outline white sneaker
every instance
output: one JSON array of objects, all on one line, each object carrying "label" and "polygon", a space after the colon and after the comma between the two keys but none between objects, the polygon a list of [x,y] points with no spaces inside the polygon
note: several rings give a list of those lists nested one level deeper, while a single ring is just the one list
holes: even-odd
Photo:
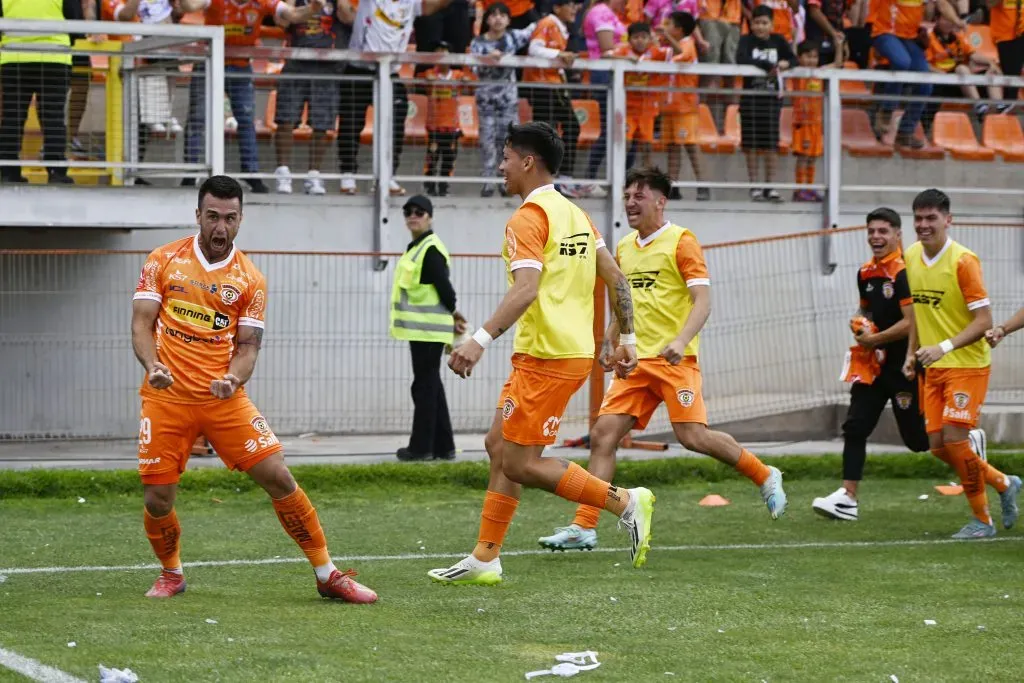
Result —
[{"label": "white sneaker", "polygon": [[391,195],[396,196],[403,196],[406,194],[406,190],[394,179],[391,179],[389,185],[389,190]]},{"label": "white sneaker", "polygon": [[449,585],[494,585],[500,583],[502,579],[502,569],[499,557],[489,562],[483,562],[470,555],[448,568],[439,568],[428,571],[428,575],[433,581]]},{"label": "white sneaker", "polygon": [[987,437],[986,432],[981,428],[969,430],[968,440],[972,451],[983,461],[987,461]]},{"label": "white sneaker", "polygon": [[851,498],[844,487],[840,488],[828,496],[815,498],[812,504],[812,508],[816,513],[829,518],[846,521],[858,521],[858,504],[856,499]]},{"label": "white sneaker", "polygon": [[340,183],[340,190],[342,194],[349,195],[355,195],[357,192],[357,187],[355,179],[352,176],[352,174],[343,174]]},{"label": "white sneaker", "polygon": [[174,117],[171,117],[168,123],[168,129],[171,134],[177,135],[183,133],[183,127],[180,123],[179,120]]},{"label": "white sneaker", "polygon": [[307,195],[326,195],[326,189],[321,178],[318,170],[309,170],[307,179],[304,180],[304,190]]},{"label": "white sneaker", "polygon": [[280,166],[275,169],[274,175],[276,182],[276,192],[279,194],[292,194],[292,179],[289,167],[287,166]]},{"label": "white sneaker", "polygon": [[589,185],[589,197],[597,199],[603,199],[608,197],[608,193],[607,189],[601,186],[597,185]]},{"label": "white sneaker", "polygon": [[630,535],[630,547],[629,551],[631,563],[634,568],[641,568],[646,562],[646,556],[650,549],[651,533],[654,505],[656,498],[650,490],[642,487],[628,489],[630,500],[619,521],[619,527],[625,527]]},{"label": "white sneaker", "polygon": [[783,488],[783,479],[781,471],[777,468],[773,466],[769,466],[770,474],[769,478],[760,486],[760,492],[766,505],[772,519],[777,519],[784,514],[787,504],[787,496]]}]

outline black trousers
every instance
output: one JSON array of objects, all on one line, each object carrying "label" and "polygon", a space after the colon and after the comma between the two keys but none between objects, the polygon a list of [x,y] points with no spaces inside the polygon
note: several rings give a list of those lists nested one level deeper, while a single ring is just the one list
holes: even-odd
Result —
[{"label": "black trousers", "polygon": [[[460,136],[460,131],[428,131],[428,148],[425,162],[424,175],[430,176],[437,175],[444,177],[451,177],[453,173],[458,150],[458,140]],[[447,183],[440,184],[447,190]]]},{"label": "black trousers", "polygon": [[444,455],[454,450],[454,438],[444,389],[441,379],[440,366],[445,344],[438,342],[428,342],[410,341],[414,380],[411,389],[414,406],[413,428],[409,443],[409,450],[415,453],[433,453],[439,455]]},{"label": "black trousers", "polygon": [[[451,54],[462,54],[466,52],[473,37],[473,20],[470,15],[470,4],[466,2],[456,2],[449,5],[442,10],[430,15],[419,16],[414,21],[414,30],[417,52],[433,52],[442,41],[448,43]],[[429,69],[431,65],[417,65],[417,71]]]},{"label": "black trousers", "polygon": [[[66,142],[65,110],[71,69],[67,65],[39,62],[6,63],[0,69],[0,90],[3,94],[0,116],[0,160],[15,160],[19,159],[27,115],[33,96],[37,96],[37,111],[43,136],[42,157],[44,161],[65,161]],[[0,167],[0,178],[11,181],[21,178],[21,167]],[[48,168],[49,176],[67,176],[68,168]]]},{"label": "black trousers", "polygon": [[914,452],[928,452],[929,446],[923,416],[920,411],[917,382],[907,379],[895,371],[888,371],[879,376],[872,385],[854,384],[851,389],[851,402],[843,427],[844,442],[843,459],[843,480],[861,481],[866,457],[866,441],[875,428],[887,403],[892,400],[894,414],[901,437],[905,445]]},{"label": "black trousers", "polygon": [[[1024,35],[1013,40],[1000,42],[996,44],[1002,72],[1010,76],[1019,76],[1024,65]],[[1018,88],[1007,87],[1003,89],[1005,99],[1013,102],[1017,100]]]},{"label": "black trousers", "polygon": [[[360,135],[364,127],[367,108],[374,103],[374,81],[364,80],[342,80],[339,90],[339,106],[340,122],[337,140],[337,153],[340,173],[355,173],[357,169],[357,160],[360,143]],[[404,146],[405,122],[408,110],[408,97],[405,85],[392,78],[393,98],[393,138],[392,171],[397,172]],[[346,67],[345,75],[374,76],[375,71],[354,67]],[[382,132],[374,130],[374,135],[378,135]]]},{"label": "black trousers", "polygon": [[547,123],[557,130],[561,124],[561,136],[564,143],[565,150],[561,168],[555,171],[556,175],[574,176],[575,172],[578,140],[580,133],[580,126],[575,114],[568,91],[555,88],[523,88],[532,107],[534,121]]}]

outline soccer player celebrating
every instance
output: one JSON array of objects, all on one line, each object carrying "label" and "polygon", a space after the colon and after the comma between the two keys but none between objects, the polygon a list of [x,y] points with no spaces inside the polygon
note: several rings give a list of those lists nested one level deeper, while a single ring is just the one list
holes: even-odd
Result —
[{"label": "soccer player celebrating", "polygon": [[243,191],[238,181],[226,176],[213,176],[200,186],[196,215],[199,233],[156,248],[146,260],[133,298],[132,343],[136,356],[148,374],[141,388],[142,404],[138,450],[139,468],[144,490],[144,527],[163,570],[146,597],[167,598],[186,591],[179,553],[180,527],[174,508],[178,481],[187,464],[192,442],[204,433],[228,467],[245,472],[268,493],[281,524],[313,564],[320,596],[358,603],[373,603],[377,593],[351,579],[355,571],[338,572],[331,560],[317,513],[285,464],[280,442],[242,388],[253,374],[263,334],[267,296],[265,277],[233,243],[242,222]]},{"label": "soccer player celebrating", "polygon": [[[617,244],[617,260],[632,288],[639,363],[636,372],[613,380],[591,433],[591,455],[588,468],[593,476],[610,481],[615,472],[617,443],[633,429],[644,429],[660,403],[666,403],[674,433],[681,444],[690,450],[706,454],[733,467],[757,484],[772,519],[782,515],[787,504],[779,469],[766,466],[727,434],[708,429],[698,361],[699,334],[710,314],[710,280],[699,243],[693,233],[666,220],[663,213],[671,188],[671,178],[657,168],[633,168],[626,175],[624,204],[629,225],[634,229]],[[581,503],[571,526],[556,529],[555,535],[539,538],[540,545],[553,549],[587,549],[597,546],[596,530],[600,508]],[[612,367],[614,339],[621,338],[618,321],[612,321],[605,335],[600,361],[607,370]]]},{"label": "soccer player celebrating", "polygon": [[502,390],[498,410],[485,441],[491,465],[477,544],[471,555],[452,566],[428,572],[435,581],[452,584],[494,584],[501,581],[500,548],[519,501],[522,485],[546,489],[564,498],[605,509],[619,517],[631,535],[630,557],[634,567],[643,566],[650,543],[654,496],[647,488],[620,489],[587,473],[582,467],[563,459],[541,458],[544,446],[554,443],[561,418],[570,397],[585,383],[594,362],[593,322],[595,278],[600,277],[607,285],[622,335],[611,361],[622,377],[636,366],[636,338],[633,332],[633,306],[628,282],[597,233],[588,215],[555,190],[553,182],[563,157],[563,142],[548,124],[535,122],[509,128],[500,169],[510,194],[518,194],[524,202],[507,223],[503,251],[510,289],[490,319],[468,341],[453,352],[448,365],[459,375],[467,378],[492,340],[517,324],[511,374]]},{"label": "soccer player celebrating", "polygon": [[908,379],[914,378],[918,364],[926,369],[921,397],[931,452],[956,470],[974,516],[953,538],[970,539],[995,536],[996,531],[989,513],[985,487],[986,481],[1000,492],[1003,527],[1010,528],[1018,517],[1017,497],[1022,486],[1019,477],[1008,477],[989,465],[973,452],[968,441],[969,430],[975,427],[987,390],[990,372],[990,350],[983,337],[992,326],[990,303],[985,288],[979,259],[973,252],[948,237],[948,229],[952,222],[949,197],[936,188],[919,193],[913,203],[915,231],[919,240],[907,250],[905,259],[907,276],[913,299],[914,324],[911,328],[907,355],[903,370]]}]

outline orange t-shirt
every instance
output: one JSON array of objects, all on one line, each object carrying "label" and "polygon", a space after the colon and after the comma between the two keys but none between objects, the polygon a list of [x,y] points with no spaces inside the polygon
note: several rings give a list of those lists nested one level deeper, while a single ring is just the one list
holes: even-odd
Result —
[{"label": "orange t-shirt", "polygon": [[795,22],[792,8],[786,0],[757,0],[755,6],[765,5],[771,7],[773,12],[773,20],[772,33],[776,33],[782,35],[785,39],[787,43],[793,43],[795,34]]},{"label": "orange t-shirt", "polygon": [[[125,4],[125,0],[102,0],[100,19],[104,21],[118,21],[117,15],[120,10]],[[125,34],[111,34],[107,36],[111,40],[126,42],[133,40],[133,37]],[[141,21],[137,13],[136,16],[130,23],[138,23]]]},{"label": "orange t-shirt", "polygon": [[960,258],[957,264],[957,280],[965,302],[969,308],[972,303],[988,300],[988,294],[984,282],[980,260],[976,255],[964,253]]},{"label": "orange t-shirt", "polygon": [[872,25],[872,38],[885,34],[893,34],[900,38],[913,39],[917,37],[921,23],[924,17],[924,0],[870,0],[868,20]]},{"label": "orange t-shirt", "polygon": [[644,12],[645,0],[626,0],[626,3],[621,13],[616,14],[625,26],[639,22],[646,22],[647,18]]},{"label": "orange t-shirt", "polygon": [[742,17],[741,4],[741,0],[700,0],[699,11],[699,18],[705,20],[717,20],[732,24],[740,24]]},{"label": "orange t-shirt", "polygon": [[[542,42],[545,47],[561,51],[567,50],[569,33],[567,29],[558,18],[553,15],[548,15],[538,22],[531,37],[531,42]],[[525,68],[524,72],[523,81],[530,82],[565,83],[565,77],[561,70],[551,69]]]},{"label": "orange t-shirt", "polygon": [[535,4],[532,0],[509,0],[505,2],[502,0],[483,0],[483,9],[485,10],[491,6],[500,2],[508,7],[511,17],[517,17],[522,15],[534,8]]},{"label": "orange t-shirt", "polygon": [[[668,76],[638,71],[626,71],[624,75],[624,82],[627,89],[626,98],[627,114],[638,113],[643,116],[656,116],[661,94],[645,90],[632,90],[628,88],[645,87],[653,87],[666,84]],[[670,61],[672,57],[672,50],[651,45],[639,58],[639,62],[650,61]],[[613,48],[612,57],[630,57],[636,54],[629,43],[621,43]]]},{"label": "orange t-shirt", "polygon": [[[662,112],[680,114],[692,113],[698,109],[699,99],[699,93],[695,92],[668,91],[661,108]],[[681,63],[698,63],[698,54],[695,42],[691,36],[681,41],[682,52],[671,57],[671,61]],[[693,75],[673,75],[670,81],[671,87],[684,88],[697,88],[699,81],[699,76]]]},{"label": "orange t-shirt", "polygon": [[[274,15],[279,4],[279,0],[247,0],[241,3],[234,0],[209,0],[204,12],[205,24],[213,26],[220,25],[224,27],[226,46],[253,46],[257,44],[264,18]],[[244,59],[225,59],[226,65],[239,66],[247,66],[250,60]]]},{"label": "orange t-shirt", "polygon": [[460,87],[458,82],[464,80],[465,76],[461,70],[451,69],[442,74],[437,66],[426,72],[425,78],[433,82],[428,87],[428,107],[426,129],[432,131],[459,131],[458,110],[458,97],[460,93]]},{"label": "orange t-shirt", "polygon": [[928,35],[928,47],[926,51],[926,57],[929,64],[948,73],[953,71],[957,65],[966,63],[975,52],[966,39],[963,33],[954,33],[950,42],[943,42],[933,29]]},{"label": "orange t-shirt", "polygon": [[794,94],[792,99],[793,105],[793,124],[798,125],[814,124],[819,126],[823,125],[823,97],[803,93],[824,93],[823,80],[811,78],[797,78],[792,80]]},{"label": "orange t-shirt", "polygon": [[226,375],[235,347],[234,341],[240,325],[263,329],[267,295],[265,277],[242,252],[236,249],[222,262],[210,265],[199,249],[196,236],[190,236],[157,248],[147,257],[133,299],[155,301],[162,304],[154,331],[158,360],[170,369],[174,382],[166,390],[155,390],[144,380],[139,394],[147,398],[176,403],[203,403],[217,400],[210,393],[210,382]]},{"label": "orange t-shirt", "polygon": [[1003,0],[990,9],[990,25],[991,37],[994,43],[1009,41],[1024,35],[1024,0]]},{"label": "orange t-shirt", "polygon": [[678,270],[687,286],[710,285],[709,275],[701,247],[696,235],[688,231],[678,241],[676,252],[676,262]]}]

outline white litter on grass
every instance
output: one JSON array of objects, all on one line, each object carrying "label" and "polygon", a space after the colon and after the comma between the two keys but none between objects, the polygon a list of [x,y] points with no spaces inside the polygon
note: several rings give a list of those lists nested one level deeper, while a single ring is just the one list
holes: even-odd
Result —
[{"label": "white litter on grass", "polygon": [[929,497],[929,495],[927,494],[923,494],[918,497],[918,500],[923,501],[927,500]]},{"label": "white litter on grass", "polygon": [[932,626],[936,625],[937,621],[930,619],[925,619],[924,621],[924,625],[928,626]]},{"label": "white litter on grass", "polygon": [[485,612],[484,608],[477,608],[477,612],[479,613],[483,613]]},{"label": "white litter on grass", "polygon": [[123,669],[109,668],[99,664],[100,678],[100,683],[137,683],[139,679],[138,675],[128,668]]},{"label": "white litter on grass", "polygon": [[977,630],[981,631],[985,631],[986,629],[987,628],[983,625],[978,625],[977,628]]},{"label": "white litter on grass", "polygon": [[419,550],[424,551],[426,550],[425,546],[419,546]]},{"label": "white litter on grass", "polygon": [[213,619],[208,618],[204,621],[208,624],[214,624],[214,625],[218,623],[217,621]]},{"label": "white litter on grass", "polygon": [[574,653],[564,653],[555,657],[559,663],[549,669],[527,672],[524,677],[528,680],[539,676],[552,675],[563,677],[571,677],[581,672],[598,668],[600,664],[597,659],[597,653],[592,651]]},{"label": "white litter on grass", "polygon": [[672,627],[668,627],[669,632],[670,631],[674,631],[677,630],[678,627],[674,626]]},{"label": "white litter on grass", "polygon": [[102,596],[102,593],[97,591],[96,596]]},{"label": "white litter on grass", "polygon": [[71,641],[67,643],[67,647],[70,648],[74,648],[78,645],[77,644],[75,641]]},{"label": "white litter on grass", "polygon": [[0,584],[4,583],[7,579],[7,576],[5,575],[0,574]]},{"label": "white litter on grass", "polygon": [[893,683],[899,683],[899,678],[895,675],[890,675],[889,680]]},{"label": "white litter on grass", "polygon": [[1008,599],[1010,597],[1009,594],[1004,594],[1003,597],[1004,599]]},{"label": "white litter on grass", "polygon": [[614,563],[613,567],[619,567],[621,563]]},{"label": "white litter on grass", "polygon": [[228,637],[227,640],[227,642],[234,642],[234,639],[230,637]]},{"label": "white litter on grass", "polygon": [[720,633],[724,633],[726,632],[722,629],[718,629],[717,632]]},{"label": "white litter on grass", "polygon": [[615,597],[610,597],[610,601],[612,602],[616,602],[619,600]]},{"label": "white litter on grass", "polygon": [[668,676],[673,676],[677,675],[673,672],[667,671],[663,673]]},{"label": "white litter on grass", "polygon": [[86,499],[83,497],[78,497],[77,502],[80,504],[82,504],[86,502]]}]

